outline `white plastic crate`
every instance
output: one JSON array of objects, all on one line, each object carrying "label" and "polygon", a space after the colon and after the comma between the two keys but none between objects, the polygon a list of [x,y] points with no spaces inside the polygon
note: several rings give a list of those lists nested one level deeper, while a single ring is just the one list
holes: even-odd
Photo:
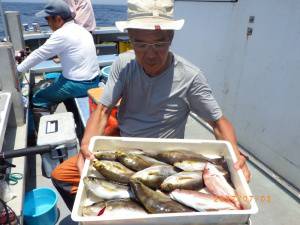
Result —
[{"label": "white plastic crate", "polygon": [[[73,220],[85,225],[99,224],[108,225],[148,225],[152,224],[167,225],[191,225],[218,224],[227,225],[248,224],[250,216],[258,212],[258,209],[255,200],[251,198],[252,194],[244,176],[242,171],[237,171],[233,168],[233,164],[237,161],[235,154],[230,143],[225,141],[198,140],[178,139],[163,139],[141,138],[106,137],[99,137],[93,137],[90,142],[89,149],[92,152],[99,149],[104,150],[109,150],[121,147],[130,148],[137,148],[151,152],[155,151],[181,149],[189,150],[209,156],[223,156],[227,162],[231,176],[232,181],[235,187],[238,196],[241,198],[240,201],[243,206],[244,210],[213,211],[211,212],[202,212],[155,214],[150,214],[133,218],[122,214],[119,218],[104,218],[92,216],[90,217],[85,217],[81,216],[80,207],[81,202],[86,198],[83,181],[81,180],[79,186],[71,216]],[[90,161],[86,159],[81,179],[87,175],[89,164],[90,166]]]},{"label": "white plastic crate", "polygon": [[[42,159],[42,164],[44,175],[50,178],[51,176],[51,172],[61,163],[65,160],[77,154],[78,153],[79,145],[76,134],[75,127],[75,123],[73,113],[70,112],[60,113],[43,116],[40,119],[39,129],[38,133],[37,146],[48,145],[59,146],[55,148],[64,150],[64,153],[60,150],[49,153],[45,153],[41,155]],[[58,158],[60,159],[53,159],[53,157]]]}]

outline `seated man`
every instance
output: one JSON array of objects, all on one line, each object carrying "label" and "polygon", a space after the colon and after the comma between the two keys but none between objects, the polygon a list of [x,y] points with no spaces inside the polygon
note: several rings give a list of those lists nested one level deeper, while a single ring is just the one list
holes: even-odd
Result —
[{"label": "seated man", "polygon": [[33,106],[47,109],[56,104],[75,97],[80,97],[87,96],[87,90],[98,86],[99,82],[99,68],[97,60],[96,51],[92,36],[88,31],[81,26],[74,23],[71,12],[68,5],[63,0],[52,0],[46,5],[44,9],[35,15],[39,17],[45,17],[51,29],[54,31],[50,38],[40,47],[29,55],[16,69],[20,72],[25,72],[35,65],[56,55],[60,56],[63,76],[60,76],[55,82],[45,89],[40,89],[33,94]]},{"label": "seated man", "polygon": [[[174,0],[144,1],[128,0],[128,21],[116,22],[118,29],[122,31],[127,29],[134,50],[120,55],[114,63],[98,107],[89,118],[81,145],[81,151],[78,157],[67,161],[59,166],[52,175],[53,180],[61,190],[65,189],[64,196],[74,196],[79,181],[84,159],[94,159],[93,155],[88,149],[90,138],[96,135],[107,135],[105,128],[109,119],[112,109],[122,97],[117,117],[121,136],[130,137],[175,138],[184,138],[185,127],[190,111],[209,122],[213,128],[216,139],[230,141],[234,149],[238,160],[235,166],[236,169],[242,169],[247,179],[250,180],[250,173],[245,162],[245,158],[239,151],[233,127],[223,114],[213,95],[211,90],[201,70],[183,58],[170,51],[170,47],[174,35],[174,31],[182,28],[184,20],[173,20]],[[63,177],[67,172],[72,179]],[[67,190],[68,184],[71,189]],[[76,169],[76,160],[78,169]]]}]

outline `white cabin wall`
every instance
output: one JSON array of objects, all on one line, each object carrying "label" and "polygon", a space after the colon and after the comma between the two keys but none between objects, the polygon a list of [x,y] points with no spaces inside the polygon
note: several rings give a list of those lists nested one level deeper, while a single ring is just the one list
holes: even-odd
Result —
[{"label": "white cabin wall", "polygon": [[[172,50],[188,59],[203,70],[225,114],[235,126],[240,144],[297,187],[300,188],[300,100],[300,75],[300,0],[239,0],[239,3],[225,3],[176,1],[176,18],[184,18],[186,22],[184,28],[176,33]],[[247,27],[253,27],[253,35],[246,38]],[[253,24],[248,23],[249,16],[256,16]]]}]

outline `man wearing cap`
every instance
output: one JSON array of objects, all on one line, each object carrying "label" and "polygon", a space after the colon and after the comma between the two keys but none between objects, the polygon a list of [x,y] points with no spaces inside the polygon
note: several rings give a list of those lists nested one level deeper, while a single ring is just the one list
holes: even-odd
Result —
[{"label": "man wearing cap", "polygon": [[56,104],[71,98],[87,96],[87,90],[98,86],[99,82],[99,68],[97,60],[96,52],[92,36],[88,31],[81,26],[74,23],[71,12],[67,4],[61,0],[50,0],[44,9],[36,14],[37,17],[44,17],[53,31],[53,33],[47,41],[40,47],[31,53],[16,69],[20,72],[28,71],[32,67],[43,61],[58,55],[61,60],[63,76],[60,76],[55,82],[45,89],[40,89],[33,94],[33,100],[32,100],[34,107],[44,109],[49,109]]},{"label": "man wearing cap", "polygon": [[[223,115],[201,70],[173,52],[169,49],[173,39],[174,30],[181,30],[185,20],[173,20],[174,0],[128,0],[128,21],[116,22],[117,28],[122,31],[127,30],[134,50],[120,55],[114,63],[99,104],[88,120],[84,136],[81,143],[81,151],[77,160],[77,164],[79,171],[76,178],[78,182],[83,165],[84,159],[94,159],[93,154],[87,149],[91,137],[98,135],[106,135],[105,128],[112,109],[122,97],[119,108],[118,117],[120,135],[126,137],[176,138],[184,138],[184,130],[190,110],[208,122],[212,126],[216,139],[229,141],[233,145],[238,161],[235,165],[235,169],[242,169],[248,181],[250,177],[250,173],[245,162],[245,158],[239,151],[233,127],[229,121]],[[65,167],[63,163],[58,170],[54,170],[53,177],[57,182],[58,171]],[[71,164],[72,159],[65,164],[73,168]],[[74,190],[77,182],[72,182]]]}]

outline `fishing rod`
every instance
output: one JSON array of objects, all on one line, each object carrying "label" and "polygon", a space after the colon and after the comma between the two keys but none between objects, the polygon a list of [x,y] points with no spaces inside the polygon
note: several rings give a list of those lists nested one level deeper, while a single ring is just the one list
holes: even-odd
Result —
[{"label": "fishing rod", "polygon": [[[6,174],[6,169],[7,169],[11,167],[15,167],[15,165],[11,164],[7,159],[15,158],[20,157],[39,154],[50,153],[51,160],[52,159],[62,159],[67,156],[67,146],[65,145],[43,145],[41,146],[37,146],[19,149],[11,151],[2,151],[0,154],[0,176]],[[59,154],[54,154],[57,153]]]}]

